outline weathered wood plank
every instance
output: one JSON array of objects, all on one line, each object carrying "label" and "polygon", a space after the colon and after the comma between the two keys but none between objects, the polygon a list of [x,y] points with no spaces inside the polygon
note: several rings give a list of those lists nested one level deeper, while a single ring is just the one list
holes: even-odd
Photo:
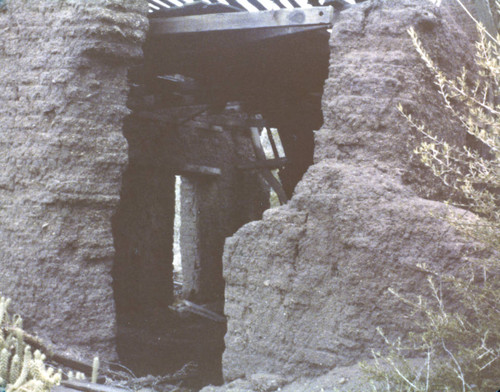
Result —
[{"label": "weathered wood plank", "polygon": [[191,302],[187,300],[184,300],[184,305],[186,306],[186,310],[187,310],[198,315],[209,319],[217,322],[224,323],[226,322],[226,318],[224,316],[214,312],[204,307]]},{"label": "weathered wood plank", "polygon": [[333,7],[317,7],[301,9],[288,9],[254,12],[246,12],[224,13],[166,18],[154,18],[150,19],[150,32],[153,36],[158,35],[201,32],[250,29],[277,28],[283,28],[295,26],[316,26],[323,25],[326,27],[332,24],[333,18]]},{"label": "weathered wood plank", "polygon": [[127,389],[111,386],[100,384],[91,383],[86,381],[66,380],[61,382],[62,387],[68,388],[79,391],[86,392],[129,392],[129,390]]},{"label": "weathered wood plank", "polygon": [[180,173],[189,175],[190,174],[202,175],[211,176],[220,176],[221,174],[221,169],[219,168],[205,166],[199,165],[195,165],[187,164],[180,168]]},{"label": "weathered wood plank", "polygon": [[58,385],[51,388],[51,392],[74,392],[78,390],[71,388],[60,385]]},{"label": "weathered wood plank", "polygon": [[[281,183],[277,180],[269,169],[260,169],[260,174],[265,180],[271,188],[275,191],[277,195],[281,205],[286,204],[288,200]],[[260,141],[260,133],[258,128],[251,128],[251,138],[254,149],[255,154],[257,159],[261,161],[266,161],[266,156]]]},{"label": "weathered wood plank", "polygon": [[277,149],[276,143],[275,143],[273,135],[270,127],[266,127],[267,134],[272,148],[273,153],[275,158],[279,158],[279,153]]}]

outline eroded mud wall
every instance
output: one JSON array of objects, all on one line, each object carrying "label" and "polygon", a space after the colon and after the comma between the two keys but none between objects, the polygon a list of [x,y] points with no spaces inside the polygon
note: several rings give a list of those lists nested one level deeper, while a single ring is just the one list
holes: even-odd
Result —
[{"label": "eroded mud wall", "polygon": [[385,347],[375,328],[380,325],[389,336],[401,335],[409,330],[402,303],[387,292],[390,287],[407,294],[425,293],[426,276],[417,269],[417,263],[427,263],[437,270],[445,271],[459,266],[469,247],[445,223],[432,217],[430,213],[446,211],[443,203],[423,198],[446,198],[442,191],[428,184],[424,172],[411,152],[418,140],[396,109],[398,103],[444,138],[459,145],[465,143],[465,134],[456,131],[455,125],[443,110],[431,78],[415,51],[406,30],[414,25],[431,54],[445,71],[461,65],[473,67],[471,43],[474,31],[456,21],[466,20],[449,1],[438,9],[429,2],[404,0],[388,1],[373,0],[339,13],[332,30],[330,71],[323,98],[324,126],[316,133],[315,161],[296,188],[294,196],[286,206],[267,211],[262,221],[249,223],[226,241],[224,256],[224,276],[226,280],[226,313],[228,321],[223,367],[225,379],[229,380],[262,372],[297,376],[317,374],[339,365],[348,365],[370,356],[370,349]]},{"label": "eroded mud wall", "polygon": [[136,0],[119,1],[105,0],[77,1],[7,0],[5,9],[0,12],[0,206],[0,293],[13,298],[14,310],[24,315],[26,329],[47,339],[61,348],[89,353],[99,352],[105,358],[114,357],[115,313],[110,273],[114,254],[111,219],[118,202],[122,174],[127,162],[127,143],[122,134],[122,121],[128,112],[125,105],[128,93],[127,64],[142,55],[141,45],[148,25],[146,1]]}]

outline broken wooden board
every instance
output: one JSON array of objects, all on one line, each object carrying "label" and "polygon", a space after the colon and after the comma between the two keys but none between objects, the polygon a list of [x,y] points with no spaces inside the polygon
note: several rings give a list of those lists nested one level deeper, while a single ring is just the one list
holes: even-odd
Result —
[{"label": "broken wooden board", "polygon": [[69,380],[61,381],[61,385],[56,387],[51,390],[54,392],[67,392],[69,388],[69,390],[85,392],[129,392],[129,389],[122,388],[100,384],[92,383],[85,381]]},{"label": "broken wooden board", "polygon": [[223,323],[227,322],[225,316],[219,314],[213,311],[208,309],[204,305],[199,305],[185,299],[181,304],[169,306],[170,309],[180,314],[185,312],[189,312],[208,319],[216,322]]},{"label": "broken wooden board", "polygon": [[326,7],[316,7],[301,9],[288,9],[254,12],[246,12],[224,13],[178,17],[166,18],[154,18],[150,19],[150,35],[157,36],[171,34],[199,33],[206,32],[236,30],[280,28],[299,27],[323,26],[327,27],[332,25],[334,13],[333,7],[328,6]]},{"label": "broken wooden board", "polygon": [[51,388],[51,392],[74,392],[78,390],[71,388],[60,385],[58,385]]},{"label": "broken wooden board", "polygon": [[[287,204],[288,199],[280,181],[277,180],[269,169],[260,169],[260,174],[277,195],[281,205]],[[262,162],[265,162],[267,159],[260,140],[260,133],[258,128],[253,127],[250,129],[251,139],[254,148],[254,152],[257,159]]]}]

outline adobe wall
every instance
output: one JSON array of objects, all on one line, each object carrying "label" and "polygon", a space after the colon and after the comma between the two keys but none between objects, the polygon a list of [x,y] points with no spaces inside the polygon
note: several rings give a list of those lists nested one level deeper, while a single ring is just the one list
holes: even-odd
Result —
[{"label": "adobe wall", "polygon": [[226,283],[226,312],[228,325],[223,363],[224,376],[227,381],[261,373],[271,373],[295,377],[316,375],[338,366],[351,365],[370,356],[370,349],[385,347],[375,328],[379,326],[391,337],[404,335],[412,326],[403,316],[406,310],[401,302],[387,292],[389,287],[412,296],[426,291],[426,277],[416,266],[425,262],[437,270],[446,271],[460,266],[469,247],[447,224],[430,215],[446,212],[443,202],[428,199],[443,199],[448,196],[432,183],[412,151],[419,140],[396,109],[398,102],[410,113],[444,138],[459,145],[466,143],[465,133],[456,130],[455,124],[443,110],[431,76],[421,62],[406,31],[411,26],[415,27],[429,51],[444,70],[458,70],[462,65],[473,68],[472,27],[452,0],[437,8],[428,2],[407,0],[382,1],[372,0],[337,14],[330,41],[331,53],[329,76],[325,84],[323,100],[324,125],[315,135],[315,161],[295,190],[294,196],[286,206],[264,212],[264,220],[247,224],[226,241],[223,260]]},{"label": "adobe wall", "polygon": [[114,253],[111,218],[118,204],[122,174],[127,162],[127,143],[122,133],[122,120],[129,113],[125,105],[128,93],[127,72],[128,64],[142,55],[141,45],[148,27],[146,2],[141,0],[93,0],[89,1],[7,0],[6,7],[0,14],[0,208],[0,293],[13,298],[14,310],[24,316],[26,329],[41,336],[61,349],[71,348],[90,355],[96,352],[106,359],[115,357],[115,309],[111,284],[111,270]]}]

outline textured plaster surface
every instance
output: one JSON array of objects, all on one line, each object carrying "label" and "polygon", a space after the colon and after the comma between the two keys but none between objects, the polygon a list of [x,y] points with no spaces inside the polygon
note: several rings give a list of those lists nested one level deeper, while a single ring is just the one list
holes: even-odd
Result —
[{"label": "textured plaster surface", "polygon": [[99,353],[106,358],[114,357],[115,315],[110,273],[114,252],[110,220],[118,203],[122,173],[127,163],[127,143],[122,134],[122,120],[129,113],[125,105],[128,93],[127,64],[141,56],[141,44],[148,26],[146,2],[133,0],[121,1],[104,0],[78,1],[8,0],[4,11],[0,13],[0,158],[0,293],[13,298],[14,310],[24,315],[27,330],[38,333],[59,347],[72,346],[76,351]]}]

